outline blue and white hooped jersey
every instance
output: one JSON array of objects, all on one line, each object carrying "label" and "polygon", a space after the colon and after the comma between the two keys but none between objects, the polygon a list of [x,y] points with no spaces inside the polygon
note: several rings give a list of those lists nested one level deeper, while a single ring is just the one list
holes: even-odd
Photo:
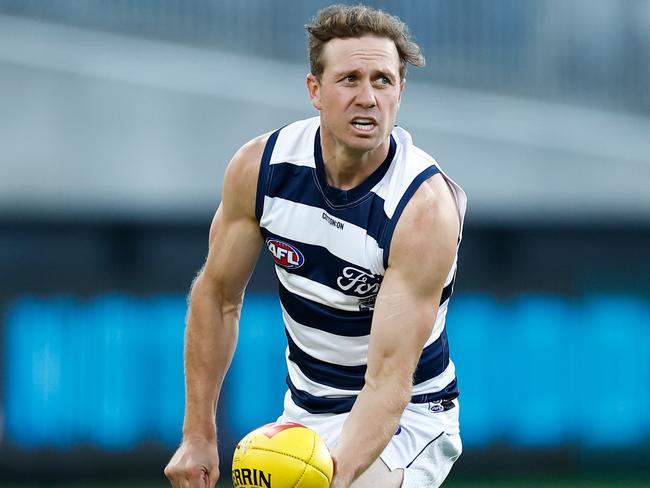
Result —
[{"label": "blue and white hooped jersey", "polygon": [[[391,240],[397,222],[405,206],[420,185],[431,176],[441,172],[434,159],[413,145],[410,134],[397,126],[392,132],[388,157],[362,184],[348,191],[327,185],[320,146],[319,116],[293,123],[273,133],[267,143],[263,154],[257,191],[256,213],[267,250],[274,259],[288,344],[286,355],[288,371],[287,381],[293,403],[311,413],[340,413],[349,411],[363,386],[374,305],[388,262]],[[451,399],[458,395],[454,364],[450,359],[445,326],[445,318],[456,271],[457,256],[446,280],[435,324],[422,352],[414,377],[412,402],[419,403]],[[445,176],[455,198],[462,226],[467,197],[461,188]]]}]

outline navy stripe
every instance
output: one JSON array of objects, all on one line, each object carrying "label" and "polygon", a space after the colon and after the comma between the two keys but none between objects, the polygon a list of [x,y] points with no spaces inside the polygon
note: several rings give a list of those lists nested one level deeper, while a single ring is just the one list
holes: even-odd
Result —
[{"label": "navy stripe", "polygon": [[262,156],[257,185],[257,192],[256,197],[255,212],[257,220],[260,222],[263,212],[264,197],[267,193],[269,178],[268,180],[269,173],[270,159],[279,134],[281,129],[279,129],[273,132],[267,141]]},{"label": "navy stripe", "polygon": [[425,403],[443,400],[453,400],[459,396],[459,391],[456,377],[444,389],[437,392],[421,394],[412,396],[411,403]]},{"label": "navy stripe", "polygon": [[[340,414],[349,412],[352,408],[357,397],[356,396],[340,397],[319,397],[311,394],[303,390],[296,388],[287,374],[286,381],[292,397],[293,402],[299,407],[313,414],[326,413]],[[442,390],[437,392],[418,395],[414,395],[411,399],[411,403],[419,404],[439,401],[452,400],[459,396],[456,378],[448,385]]]},{"label": "navy stripe", "polygon": [[294,403],[299,407],[313,414],[326,413],[340,414],[349,412],[352,408],[357,397],[355,396],[330,398],[332,397],[317,397],[303,390],[298,390],[291,381],[287,374],[286,381]]},{"label": "navy stripe", "polygon": [[280,300],[284,308],[293,320],[305,326],[341,336],[351,337],[369,336],[372,317],[372,311],[345,311],[324,305],[291,293],[278,281]]},{"label": "navy stripe", "polygon": [[441,305],[450,298],[453,292],[453,289],[455,281],[455,274],[453,279],[452,277],[452,280],[448,285],[443,288],[440,301],[439,304]]},{"label": "navy stripe", "polygon": [[[344,366],[323,361],[313,357],[302,350],[294,343],[286,329],[289,350],[289,357],[299,368],[304,375],[313,381],[325,385],[342,389],[361,390],[365,383],[365,375],[368,365],[350,366]],[[413,384],[417,385],[441,374],[449,364],[449,353],[446,329],[443,329],[441,336],[423,350],[414,375]]]},{"label": "navy stripe", "polygon": [[[288,290],[278,281],[279,295],[282,305],[293,320],[305,326],[341,336],[354,337],[369,335],[370,331],[373,313],[372,311],[346,311],[327,306],[292,293]],[[452,296],[455,278],[443,289],[440,301],[440,306]]]},{"label": "navy stripe", "polygon": [[351,366],[344,366],[323,361],[315,358],[302,351],[293,341],[289,333],[285,328],[289,349],[289,359],[297,365],[304,375],[315,382],[335,388],[353,390],[361,390],[365,384],[365,380],[364,376],[367,369],[367,365]]},{"label": "navy stripe", "polygon": [[312,167],[298,165],[286,162],[272,164],[267,195],[270,197],[277,197],[299,203],[321,208],[327,203],[325,199],[319,190],[315,182],[315,169]]},{"label": "navy stripe", "polygon": [[[379,286],[383,277],[375,274],[361,266],[344,260],[334,255],[325,247],[304,243],[276,235],[265,228],[261,228],[262,235],[265,239],[275,239],[290,244],[300,251],[304,258],[302,266],[291,268],[283,268],[289,273],[298,275],[354,298],[364,298],[378,294]],[[343,291],[337,283],[343,274],[344,268],[352,267],[367,274],[361,277],[367,281],[363,283],[357,283],[349,290]],[[369,291],[354,292],[359,287],[363,287]]]},{"label": "navy stripe", "polygon": [[271,166],[268,186],[266,195],[283,199],[321,209],[325,209],[330,216],[366,229],[366,232],[378,242],[389,220],[384,210],[384,199],[373,192],[369,192],[367,198],[352,205],[335,207],[331,206],[315,182],[314,168],[285,163],[278,163]]},{"label": "navy stripe", "polygon": [[[344,269],[349,266],[373,276],[367,276],[368,282],[359,284],[364,286],[373,282],[380,284],[383,279],[382,275],[373,274],[370,270],[342,259],[334,255],[325,247],[304,243],[283,237],[273,233],[262,227],[261,231],[264,239],[276,239],[290,244],[299,250],[304,258],[303,264],[295,268],[284,268],[287,272],[301,276],[355,298],[365,298],[376,294],[380,290],[362,294],[347,293],[338,286],[338,281],[341,277]],[[439,304],[441,305],[452,296],[455,279],[455,276],[450,283],[443,288]],[[306,320],[314,320],[309,314],[302,314],[298,311],[302,318],[294,317],[294,312],[289,313],[295,320],[307,325]],[[335,320],[337,309],[321,306],[331,310],[327,315]],[[328,331],[326,325],[314,327]],[[284,307],[288,310],[294,308],[289,305]],[[366,335],[370,332],[366,332],[353,335]],[[371,314],[364,314],[363,317],[371,317]]]},{"label": "navy stripe", "polygon": [[381,240],[380,245],[383,249],[383,255],[384,267],[388,268],[388,260],[392,236],[400,216],[410,199],[423,182],[441,171],[435,166],[430,166],[424,170],[414,178],[401,198],[392,217],[386,227],[385,233]]},{"label": "navy stripe", "polygon": [[449,364],[449,352],[446,328],[444,328],[439,338],[428,346],[424,348],[420,357],[414,376],[413,384],[416,385],[435,377],[442,373]]}]

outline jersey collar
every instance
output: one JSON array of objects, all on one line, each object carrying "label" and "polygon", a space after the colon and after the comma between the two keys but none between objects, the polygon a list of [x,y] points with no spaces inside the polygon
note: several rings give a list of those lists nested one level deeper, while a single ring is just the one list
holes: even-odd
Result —
[{"label": "jersey collar", "polygon": [[319,185],[327,200],[334,206],[338,207],[351,205],[363,199],[369,192],[384,176],[388,170],[396,153],[396,142],[391,133],[388,153],[385,159],[377,169],[362,182],[354,188],[347,190],[340,189],[329,185],[327,182],[322,154],[320,134],[320,127],[315,133],[314,144],[314,154],[316,170],[316,175]]}]

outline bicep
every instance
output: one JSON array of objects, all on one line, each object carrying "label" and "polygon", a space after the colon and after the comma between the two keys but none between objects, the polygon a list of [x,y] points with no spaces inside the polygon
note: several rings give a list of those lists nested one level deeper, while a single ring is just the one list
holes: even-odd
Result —
[{"label": "bicep", "polygon": [[403,377],[412,376],[424,346],[430,335],[436,319],[438,307],[445,281],[454,263],[459,227],[457,209],[446,188],[434,181],[425,183],[416,193],[401,216],[393,236],[389,265],[384,276],[374,311],[368,359],[369,374],[397,374]]},{"label": "bicep", "polygon": [[373,318],[368,354],[368,376],[385,378],[393,375],[405,380],[413,375],[424,345],[430,334],[436,317],[440,292],[422,294],[409,282],[408,275],[394,268],[386,271],[376,303]]},{"label": "bicep", "polygon": [[236,216],[228,215],[228,210],[224,208],[225,202],[221,203],[213,219],[210,231],[210,244],[208,254],[202,275],[223,297],[232,300],[236,300],[242,295],[254,268],[262,243],[262,237],[256,221],[245,216]]}]

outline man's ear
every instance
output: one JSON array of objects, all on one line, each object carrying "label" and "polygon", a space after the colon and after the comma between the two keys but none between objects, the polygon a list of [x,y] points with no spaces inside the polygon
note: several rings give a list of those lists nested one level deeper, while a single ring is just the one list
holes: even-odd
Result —
[{"label": "man's ear", "polygon": [[306,82],[310,98],[314,107],[315,108],[320,111],[322,107],[321,103],[320,94],[320,84],[316,76],[311,73],[309,73],[306,78]]}]

